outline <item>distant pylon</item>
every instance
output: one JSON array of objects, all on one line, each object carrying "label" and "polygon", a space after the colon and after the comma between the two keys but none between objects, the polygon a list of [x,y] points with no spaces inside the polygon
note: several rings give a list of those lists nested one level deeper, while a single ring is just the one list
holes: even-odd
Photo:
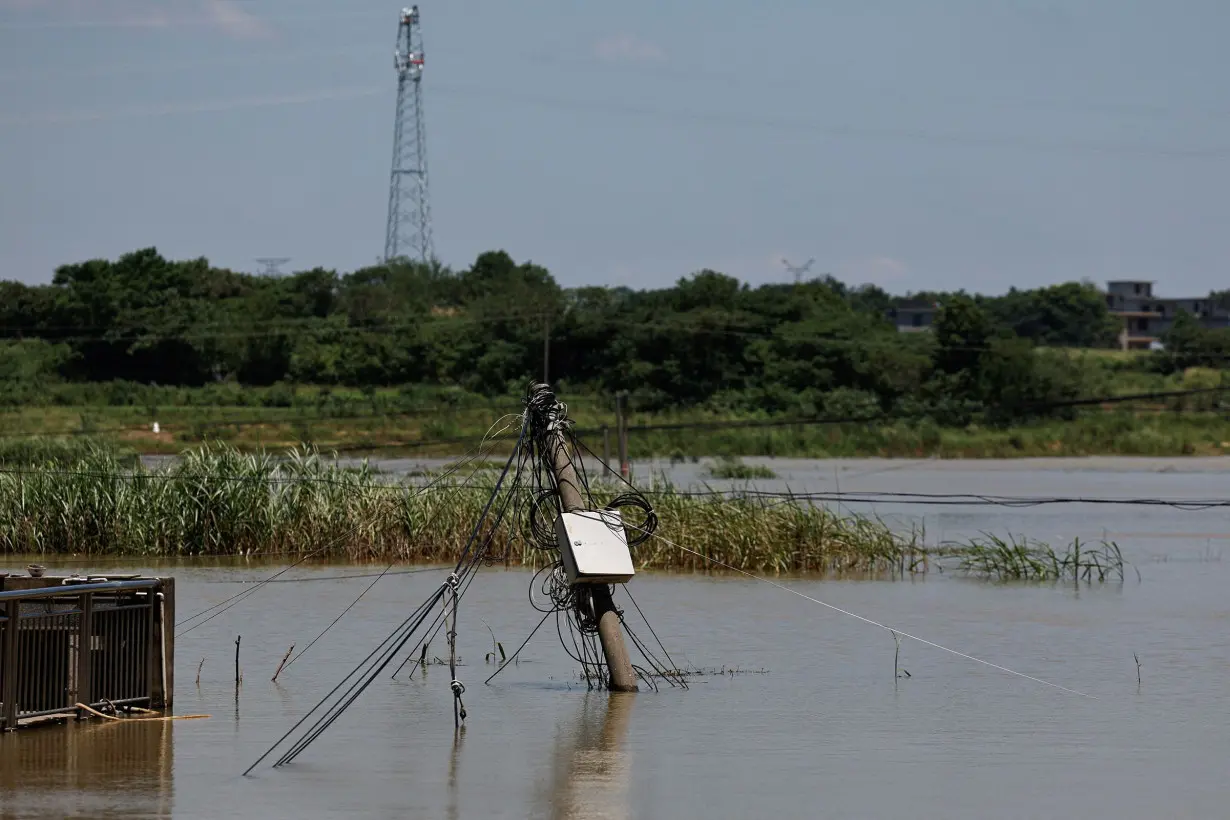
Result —
[{"label": "distant pylon", "polygon": [[384,257],[386,262],[403,257],[425,262],[433,257],[426,151],[426,141],[421,82],[424,60],[418,5],[402,10],[399,20],[395,57],[398,85],[394,139]]},{"label": "distant pylon", "polygon": [[793,275],[797,285],[800,282],[803,275],[809,271],[815,260],[809,258],[802,266],[794,266],[786,259],[782,257],[781,261],[787,271]]},{"label": "distant pylon", "polygon": [[269,276],[275,276],[279,275],[281,266],[292,260],[289,258],[258,258],[254,260],[263,266],[258,274]]}]

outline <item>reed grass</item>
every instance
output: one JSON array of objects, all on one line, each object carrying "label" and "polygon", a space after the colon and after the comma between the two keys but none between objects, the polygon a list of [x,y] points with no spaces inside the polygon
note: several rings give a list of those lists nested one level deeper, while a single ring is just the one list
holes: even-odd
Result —
[{"label": "reed grass", "polygon": [[1103,582],[1114,579],[1124,580],[1125,561],[1117,543],[1105,540],[1089,543],[1076,539],[1061,553],[1048,544],[1023,537],[1011,536],[1004,538],[985,532],[982,536],[954,548],[960,570],[970,576],[1000,580],[1060,581],[1066,580]]},{"label": "reed grass", "polygon": [[[266,453],[244,453],[222,442],[185,451],[179,460],[151,469],[104,448],[87,449],[74,462],[0,473],[0,553],[165,556],[306,556],[317,561],[451,563],[457,559],[488,499],[496,474],[489,463],[479,463],[424,490],[423,479],[382,474],[365,463],[350,468],[303,446],[278,458]],[[877,518],[839,512],[822,506],[751,495],[699,495],[683,493],[659,476],[648,482],[661,536],[633,548],[638,569],[709,572],[721,566],[754,573],[802,573],[898,577],[927,573],[938,553],[925,547],[922,531],[898,532]],[[1004,540],[989,535],[964,546],[946,545],[943,557],[956,556],[960,571],[979,577],[1019,579],[1078,577],[1100,580],[1123,574],[1123,560],[1115,544],[1076,545],[1062,556],[1039,542]],[[553,559],[524,538],[525,495],[510,500],[509,515],[491,538],[490,560],[535,568]],[[595,500],[602,505],[621,492],[620,485],[595,485]],[[636,509],[625,509],[631,532],[639,526]]]},{"label": "reed grass", "polygon": [[[656,532],[660,535],[633,549],[638,568],[709,571],[722,564],[746,572],[881,575],[900,575],[925,571],[927,558],[920,531],[899,533],[877,518],[851,514],[843,515],[825,507],[754,496],[700,496],[677,492],[669,482],[659,477],[650,482],[651,499],[659,522]],[[594,497],[602,503],[619,488],[597,490]],[[632,519],[636,511],[624,511],[634,532],[639,522]]]},{"label": "reed grass", "polygon": [[105,453],[126,461],[131,465],[136,462],[136,455],[132,450],[110,440],[100,438],[36,436],[28,438],[10,438],[0,439],[0,466],[8,468],[72,464],[99,453]]},{"label": "reed grass", "polygon": [[[483,466],[468,486],[458,486],[465,471],[427,491],[364,465],[346,468],[312,450],[299,447],[280,459],[264,453],[243,453],[226,444],[216,443],[185,451],[177,461],[157,468],[134,465],[105,449],[90,450],[71,464],[0,474],[0,551],[7,553],[179,556],[236,555],[312,555],[321,560],[424,562],[455,561],[486,501],[495,476]],[[640,569],[708,570],[708,558],[747,571],[788,572],[865,572],[908,571],[925,558],[915,537],[898,535],[876,519],[838,515],[826,508],[746,498],[712,498],[680,494],[665,482],[655,482],[654,502],[660,523],[658,532],[706,557],[695,556],[656,538],[635,549]],[[519,520],[497,528],[489,554],[506,563],[539,566],[547,557],[527,543]],[[601,503],[620,491],[615,485],[594,488]]]},{"label": "reed grass", "polygon": [[732,480],[775,479],[778,475],[770,468],[763,465],[748,465],[738,456],[721,456],[710,467],[709,472],[712,477],[717,479]]}]

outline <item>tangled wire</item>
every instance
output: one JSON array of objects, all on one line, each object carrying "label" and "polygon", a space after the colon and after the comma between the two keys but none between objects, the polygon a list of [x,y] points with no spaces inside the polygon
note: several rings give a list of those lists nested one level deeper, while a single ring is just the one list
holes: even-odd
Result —
[{"label": "tangled wire", "polygon": [[[419,653],[420,662],[425,662],[426,648],[439,631],[446,628],[456,727],[467,715],[461,698],[466,688],[457,675],[456,637],[459,605],[480,566],[499,560],[493,549],[496,534],[504,520],[522,523],[507,541],[509,550],[520,536],[536,549],[557,550],[551,563],[536,574],[530,588],[530,603],[545,615],[539,626],[555,613],[557,630],[566,651],[580,663],[590,689],[607,685],[608,678],[598,642],[598,611],[613,612],[653,672],[633,664],[634,671],[650,688],[657,689],[657,677],[686,689],[687,683],[656,635],[652,634],[667,663],[663,663],[623,619],[623,612],[610,604],[611,587],[569,584],[559,553],[553,526],[565,507],[557,473],[576,476],[578,497],[570,505],[598,509],[581,459],[571,456],[583,447],[570,427],[565,404],[558,402],[547,385],[533,385],[526,399],[520,435],[448,579],[384,639],[375,649],[244,772],[245,776],[276,751],[283,751],[274,764],[276,768],[293,761],[330,727],[407,647],[411,649],[393,676]],[[630,491],[614,497],[604,508],[613,511],[629,507],[640,509],[645,515],[629,545],[639,545],[652,535],[658,521],[648,500],[629,484]],[[550,605],[544,608],[534,598],[535,585]],[[643,620],[645,615],[625,587],[625,593]],[[600,595],[606,599],[600,608],[594,599]],[[571,644],[564,634],[563,623],[567,624]],[[432,618],[439,603],[445,606]]]},{"label": "tangled wire", "polygon": [[[656,513],[646,497],[629,484],[627,491],[602,504],[595,498],[583,459],[577,456],[584,447],[576,437],[564,403],[558,401],[547,385],[532,385],[525,401],[527,416],[527,460],[534,465],[529,485],[531,499],[524,514],[523,535],[530,545],[551,555],[553,559],[535,574],[529,589],[530,604],[545,615],[556,614],[556,624],[561,643],[572,658],[581,664],[584,677],[591,688],[602,686],[607,677],[602,653],[598,644],[598,609],[594,600],[595,586],[570,584],[560,555],[555,520],[565,511],[556,470],[551,467],[563,461],[570,462],[577,475],[579,492],[587,508],[620,512],[628,507],[643,512],[643,520],[625,525],[634,533],[627,538],[628,547],[638,546],[651,537],[658,524]],[[626,630],[659,677],[674,680],[673,670],[656,660],[623,620],[624,612],[616,608],[616,612]],[[641,678],[655,689],[654,676],[634,666]],[[615,589],[607,585],[607,595],[612,595]],[[620,474],[604,465],[616,477]]]}]

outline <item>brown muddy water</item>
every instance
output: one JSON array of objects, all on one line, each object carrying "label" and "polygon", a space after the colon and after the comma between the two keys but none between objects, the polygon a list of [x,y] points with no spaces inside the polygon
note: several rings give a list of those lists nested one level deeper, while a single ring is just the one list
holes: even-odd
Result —
[{"label": "brown muddy water", "polygon": [[[0,817],[752,818],[777,817],[1041,818],[1045,817],[1182,818],[1229,817],[1230,573],[1220,555],[1230,531],[1226,510],[1189,512],[1153,507],[934,508],[876,504],[873,511],[904,526],[926,524],[929,542],[985,530],[1063,541],[1074,536],[1115,538],[1137,570],[1124,585],[994,585],[934,574],[911,581],[778,580],[794,590],[952,648],[1097,697],[1082,698],[904,639],[899,664],[911,677],[894,680],[894,638],[885,631],[749,578],[640,574],[629,586],[678,663],[746,672],[692,678],[690,690],[618,696],[587,692],[553,630],[544,629],[489,687],[490,626],[510,653],[540,618],[527,601],[529,572],[483,569],[462,603],[458,640],[468,719],[455,737],[447,668],[431,667],[425,677],[382,679],[290,767],[240,774],[441,582],[433,571],[382,579],[311,651],[271,682],[273,671],[291,643],[303,646],[350,604],[371,578],[275,583],[177,641],[176,712],[212,715],[196,722],[54,726],[0,736]],[[1192,498],[1230,498],[1227,461],[1098,460],[1052,462],[768,462],[792,489]],[[134,561],[77,563],[69,559],[56,570],[155,570],[176,575],[180,618],[217,603],[274,571],[275,564],[209,561],[139,566]],[[282,576],[319,579],[371,570],[317,566]],[[676,467],[681,484],[704,479],[703,464]],[[242,686],[232,683],[235,635],[241,635]],[[24,567],[27,558],[7,558],[0,566]]]}]

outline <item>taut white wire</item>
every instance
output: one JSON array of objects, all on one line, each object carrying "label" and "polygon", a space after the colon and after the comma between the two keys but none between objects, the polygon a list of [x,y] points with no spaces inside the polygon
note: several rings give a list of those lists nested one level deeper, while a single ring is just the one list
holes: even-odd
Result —
[{"label": "taut white wire", "polygon": [[[1009,674],[1051,687],[1067,693],[1097,700],[1096,696],[1056,684],[970,655],[902,631],[807,595],[789,587],[730,565],[688,548],[654,532],[651,535],[669,545],[701,558],[714,564],[797,596],[831,610],[920,643]],[[641,528],[625,523],[629,528],[640,530]]]}]

